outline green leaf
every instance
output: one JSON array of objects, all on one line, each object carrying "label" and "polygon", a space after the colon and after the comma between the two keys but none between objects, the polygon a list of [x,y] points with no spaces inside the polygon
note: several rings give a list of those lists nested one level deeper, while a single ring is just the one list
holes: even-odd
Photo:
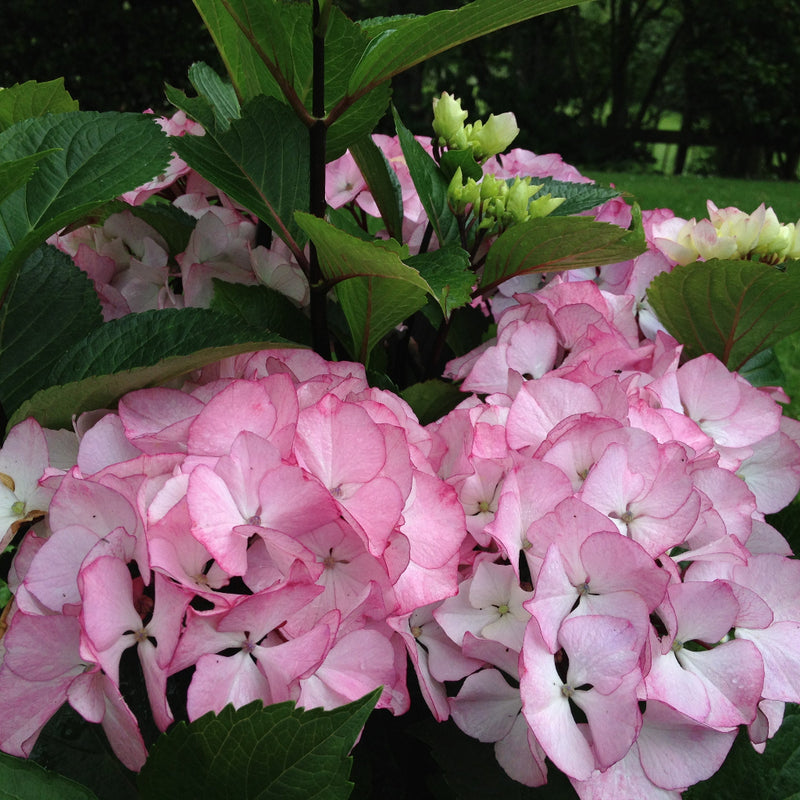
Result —
[{"label": "green leaf", "polygon": [[426,425],[440,419],[452,410],[465,399],[465,394],[460,391],[456,385],[437,379],[411,385],[400,392],[401,396],[411,407],[422,425]]},{"label": "green leaf", "polygon": [[212,108],[216,125],[219,130],[227,130],[231,120],[241,117],[241,110],[235,90],[231,84],[225,83],[213,69],[203,62],[196,62],[190,67],[188,75],[191,83],[197,92],[199,97],[203,98]]},{"label": "green leaf", "polygon": [[671,334],[684,344],[686,356],[693,357],[712,352],[733,371],[739,370],[753,356],[800,329],[800,261],[789,261],[777,267],[753,261],[714,260],[675,267],[672,272],[659,274],[648,289],[648,297],[657,316]]},{"label": "green leaf", "polygon": [[392,240],[365,241],[337,229],[325,221],[311,215],[298,213],[296,217],[316,246],[324,279],[331,285],[336,284],[337,296],[346,317],[353,341],[355,357],[365,363],[375,345],[393,328],[424,305],[428,293],[434,293],[431,287],[416,270],[406,265],[401,259],[408,251]]},{"label": "green leaf", "polygon": [[37,168],[37,162],[43,158],[57,151],[57,148],[40,152],[21,158],[0,163],[0,203],[30,180]]},{"label": "green leaf", "polygon": [[96,795],[87,788],[56,773],[46,770],[32,761],[0,753],[0,795],[7,800],[96,800]]},{"label": "green leaf", "polygon": [[211,303],[211,309],[238,319],[255,331],[267,329],[284,337],[290,341],[305,345],[311,346],[311,338],[309,320],[286,296],[266,286],[252,286],[228,283],[218,279],[213,279],[214,293]]},{"label": "green leaf", "polygon": [[402,232],[403,212],[402,191],[396,174],[383,153],[370,137],[366,136],[351,145],[350,152],[363,176],[377,205],[389,235],[402,243]]},{"label": "green leaf", "polygon": [[641,254],[645,250],[636,232],[631,232],[609,223],[597,222],[590,217],[546,217],[527,221],[511,227],[501,234],[489,249],[481,282],[481,291],[485,293],[515,275],[599,266],[629,260]]},{"label": "green leaf", "polygon": [[140,775],[139,786],[143,800],[215,797],[231,800],[266,800],[271,797],[286,800],[335,800],[349,797],[353,785],[348,781],[352,760],[348,754],[380,694],[379,689],[361,699],[327,712],[321,709],[303,711],[290,702],[263,707],[259,701],[235,710],[228,705],[218,715],[208,714],[190,724],[180,723],[157,741]]},{"label": "green leaf", "polygon": [[48,381],[50,373],[69,347],[102,324],[101,305],[91,280],[67,255],[49,246],[43,246],[36,250],[24,263],[0,311],[0,401],[6,416],[10,416],[19,405],[37,391],[50,385]]},{"label": "green leaf", "polygon": [[754,386],[758,387],[765,386],[783,386],[785,382],[785,377],[782,371],[780,363],[773,350],[770,348],[758,353],[746,362],[738,373]]},{"label": "green leaf", "polygon": [[773,349],[784,377],[783,386],[790,398],[790,403],[784,407],[784,414],[800,420],[800,331],[776,343]]},{"label": "green leaf", "polygon": [[[101,725],[87,722],[66,701],[47,722],[37,739],[31,753],[30,760],[89,788],[102,800],[112,797],[116,800],[138,800],[135,784],[136,774],[127,769],[113,752]],[[126,685],[124,692],[127,700],[132,697]]]},{"label": "green leaf", "polygon": [[790,800],[797,797],[800,784],[800,712],[797,706],[788,704],[782,725],[776,735],[767,742],[765,752],[759,755],[751,745],[745,730],[741,730],[722,768],[710,779],[692,787],[683,795],[688,800],[754,800]]},{"label": "green leaf", "polygon": [[[261,94],[278,98],[282,96],[281,88],[273,77],[257,50],[239,26],[230,6],[221,0],[193,0],[195,5],[211,35],[240,98],[245,101]],[[272,10],[272,3],[264,3],[267,14]]]},{"label": "green leaf", "polygon": [[388,23],[394,27],[383,27],[382,32],[374,38],[351,77],[348,94],[357,96],[408,68],[457,45],[518,22],[559,9],[575,5],[582,0],[516,0],[512,3],[505,0],[476,0],[456,10],[439,11],[416,18],[404,18]]},{"label": "green leaf", "polygon": [[147,203],[139,206],[130,206],[126,205],[120,210],[126,210],[134,216],[145,222],[161,235],[167,245],[169,255],[173,258],[186,250],[192,233],[198,220],[179,208],[171,204],[161,204]]},{"label": "green leaf", "polygon": [[12,161],[49,150],[57,150],[38,162],[38,168],[29,181],[0,204],[0,297],[4,294],[14,274],[28,255],[49,236],[102,204],[154,178],[166,168],[171,148],[168,139],[152,118],[141,114],[84,112],[77,111],[21,121],[0,134],[0,152],[4,161]]},{"label": "green leaf", "polygon": [[70,426],[72,415],[88,409],[110,407],[125,393],[148,386],[162,384],[215,361],[241,353],[291,345],[276,335],[266,337],[228,316],[206,309],[189,308],[157,310],[128,315],[106,323],[67,350],[49,376],[50,387],[39,392],[19,407],[9,423],[9,427],[32,414],[43,426],[56,427]]},{"label": "green leaf", "polygon": [[[326,157],[328,161],[337,158],[356,143],[368,137],[386,111],[391,97],[391,88],[388,82],[376,87],[371,91],[353,102],[346,98],[350,79],[369,43],[368,37],[360,27],[348,18],[338,9],[334,9],[330,19],[330,25],[325,43],[325,106],[331,118],[327,132]],[[335,115],[330,112],[338,106]]]},{"label": "green leaf", "polygon": [[404,263],[418,270],[431,288],[432,293],[442,309],[445,319],[449,318],[452,311],[470,302],[472,289],[476,281],[476,277],[470,266],[469,254],[459,247],[450,245],[440,249],[408,258]]},{"label": "green leaf", "polygon": [[615,189],[594,184],[577,183],[558,181],[549,177],[541,178],[532,176],[531,183],[535,185],[542,184],[542,189],[535,195],[533,199],[549,194],[555,198],[562,197],[566,198],[564,202],[549,215],[551,216],[564,216],[577,214],[583,211],[590,210],[615,197],[620,196],[621,192]]},{"label": "green leaf", "polygon": [[64,78],[58,78],[47,82],[28,81],[21,84],[17,83],[0,91],[0,132],[23,120],[44,115],[78,110],[78,102],[71,97],[64,87]]},{"label": "green leaf", "polygon": [[448,182],[435,162],[427,153],[401,121],[396,109],[392,109],[398,136],[409,171],[421,202],[441,246],[460,243],[457,221],[449,206],[447,196]]},{"label": "green leaf", "polygon": [[[195,0],[195,4],[212,34],[240,97],[248,101],[261,93],[281,99],[291,106],[298,118],[310,125],[313,53],[310,4],[271,2],[260,0]],[[369,42],[368,35],[338,9],[332,8],[325,43],[325,109],[337,108],[335,115],[328,120],[327,143],[327,161],[340,157],[352,143],[369,134],[383,114],[389,102],[390,88],[386,83],[356,98],[346,98],[350,78]]]},{"label": "green leaf", "polygon": [[243,106],[241,119],[232,120],[228,130],[207,130],[205,136],[186,136],[172,139],[177,153],[205,178],[269,225],[292,250],[302,263],[306,260],[300,248],[304,238],[292,215],[295,210],[309,208],[309,158],[308,131],[288,108],[273,98],[259,96]]},{"label": "green leaf", "polygon": [[442,155],[440,163],[441,169],[444,176],[448,183],[453,177],[459,168],[461,169],[464,182],[471,177],[475,182],[480,181],[483,176],[483,168],[476,162],[471,150],[446,150]]}]

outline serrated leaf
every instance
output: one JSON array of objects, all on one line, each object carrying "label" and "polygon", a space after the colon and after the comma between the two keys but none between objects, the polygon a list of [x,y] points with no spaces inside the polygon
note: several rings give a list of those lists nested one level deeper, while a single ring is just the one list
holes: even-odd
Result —
[{"label": "serrated leaf", "polygon": [[512,4],[506,0],[476,0],[458,9],[441,11],[414,18],[403,18],[393,24],[391,20],[374,39],[351,76],[348,94],[356,96],[436,54],[496,30],[551,11],[576,5],[581,0],[516,0]]},{"label": "serrated leaf", "polygon": [[153,119],[144,115],[112,112],[81,112],[77,111],[25,120],[0,133],[0,151],[5,159],[14,160],[48,150],[57,150],[38,162],[38,168],[29,181],[0,204],[0,297],[4,294],[14,274],[28,255],[49,236],[98,206],[154,178],[166,168],[171,149],[168,139]]},{"label": "serrated leaf", "polygon": [[48,379],[50,387],[39,392],[19,407],[10,422],[10,426],[32,414],[43,426],[56,427],[70,426],[72,415],[88,409],[110,407],[125,393],[142,387],[162,384],[215,361],[241,353],[291,345],[280,337],[260,335],[231,317],[206,309],[189,308],[157,310],[128,315],[106,323],[72,346],[62,357]]},{"label": "serrated leaf", "polygon": [[297,709],[292,702],[263,707],[259,701],[235,710],[228,705],[218,715],[208,714],[190,724],[180,723],[157,741],[140,775],[139,786],[143,800],[218,797],[228,800],[266,800],[271,797],[286,800],[334,800],[350,796],[352,784],[348,781],[352,760],[348,754],[380,694],[379,689],[361,699],[330,711]]},{"label": "serrated leaf", "polygon": [[449,206],[447,196],[448,182],[435,162],[426,152],[402,122],[396,110],[392,109],[399,141],[413,182],[421,202],[441,246],[460,243],[457,221]]},{"label": "serrated leaf", "polygon": [[267,329],[284,337],[289,341],[311,346],[311,337],[309,320],[286,296],[266,286],[252,286],[228,283],[218,279],[213,279],[214,289],[211,305],[211,309],[238,319],[254,330]]},{"label": "serrated leaf", "polygon": [[6,415],[11,415],[18,406],[37,391],[50,385],[49,374],[63,356],[66,349],[102,324],[101,305],[91,280],[67,255],[48,245],[36,250],[24,263],[0,311],[0,403]]},{"label": "serrated leaf", "polygon": [[377,205],[389,235],[402,243],[402,230],[403,212],[402,191],[396,174],[389,164],[387,158],[370,137],[366,136],[351,145],[350,152],[363,176]]},{"label": "serrated leaf", "polygon": [[44,82],[29,81],[7,87],[0,93],[0,132],[23,120],[44,115],[78,110],[78,102],[65,90],[63,77],[52,80]]},{"label": "serrated leaf", "polygon": [[40,152],[21,158],[0,163],[0,203],[30,180],[37,168],[37,162],[49,155],[57,151],[57,148]]},{"label": "serrated leaf", "polygon": [[431,288],[432,293],[442,309],[445,319],[449,318],[452,311],[470,302],[472,289],[476,282],[476,277],[470,266],[469,254],[458,246],[450,245],[445,247],[406,259],[404,263],[418,270]]},{"label": "serrated leaf", "polygon": [[645,251],[638,235],[612,224],[596,221],[590,217],[546,217],[527,221],[511,227],[501,234],[490,248],[486,260],[480,287],[484,293],[516,275],[600,266],[630,260]]},{"label": "serrated leaf", "polygon": [[370,352],[382,337],[425,303],[426,295],[433,292],[430,286],[416,270],[403,263],[402,258],[407,256],[407,248],[402,248],[392,240],[365,241],[337,229],[323,220],[308,214],[298,213],[295,218],[313,240],[317,250],[324,279],[331,285],[336,285],[337,296],[347,319],[354,345],[354,356],[366,364]]},{"label": "serrated leaf", "polygon": [[578,183],[559,181],[549,177],[532,177],[531,181],[533,185],[542,185],[541,189],[534,195],[533,199],[549,194],[554,198],[562,197],[566,198],[564,203],[551,212],[550,216],[564,216],[577,214],[592,209],[613,198],[620,196],[621,192],[615,189],[594,184]]},{"label": "serrated leaf", "polygon": [[97,800],[95,794],[87,788],[54,772],[46,770],[34,762],[0,753],[0,796],[7,800]]},{"label": "serrated leaf", "polygon": [[241,119],[232,120],[228,131],[206,131],[206,136],[184,136],[172,140],[179,155],[209,181],[265,222],[303,259],[302,251],[298,247],[305,239],[292,216],[294,210],[309,208],[309,157],[308,132],[288,107],[273,98],[258,96],[243,106]]},{"label": "serrated leaf", "polygon": [[689,358],[712,352],[733,371],[739,370],[753,356],[800,329],[800,261],[789,261],[777,267],[753,261],[727,261],[717,259],[675,267],[671,273],[658,274],[648,290],[648,297],[657,316],[671,334],[683,344]]}]

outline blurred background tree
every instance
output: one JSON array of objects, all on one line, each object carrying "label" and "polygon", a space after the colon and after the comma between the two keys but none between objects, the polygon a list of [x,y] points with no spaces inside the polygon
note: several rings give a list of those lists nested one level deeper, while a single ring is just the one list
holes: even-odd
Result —
[{"label": "blurred background tree", "polygon": [[[445,89],[463,98],[473,117],[513,109],[523,132],[516,144],[540,152],[558,152],[583,168],[654,169],[670,172],[703,172],[729,176],[797,178],[800,159],[800,105],[796,101],[796,82],[800,69],[800,4],[793,0],[728,0],[723,4],[692,0],[597,0],[524,23],[452,50],[403,75],[394,85],[394,98],[408,126],[421,133],[429,129],[431,98]],[[166,110],[163,82],[187,89],[186,72],[191,62],[202,59],[221,71],[221,64],[191,0],[83,0],[79,5],[53,0],[1,0],[0,85],[65,76],[67,87],[85,109]],[[387,0],[340,0],[337,4],[354,19],[397,13],[398,4]],[[425,13],[457,5],[459,0],[405,0],[401,13]]]}]

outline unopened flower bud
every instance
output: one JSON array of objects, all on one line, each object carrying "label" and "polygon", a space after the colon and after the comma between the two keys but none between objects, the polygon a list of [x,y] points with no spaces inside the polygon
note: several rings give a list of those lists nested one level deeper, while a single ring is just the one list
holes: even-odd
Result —
[{"label": "unopened flower bud", "polygon": [[451,145],[459,133],[463,132],[464,122],[469,112],[462,109],[460,100],[450,95],[444,91],[440,98],[433,98],[433,111],[434,115],[433,124],[434,133],[438,136],[440,146]]},{"label": "unopened flower bud", "polygon": [[474,123],[470,141],[475,159],[481,161],[504,151],[520,132],[514,115],[511,111],[496,116],[491,114],[485,124],[478,122]]}]

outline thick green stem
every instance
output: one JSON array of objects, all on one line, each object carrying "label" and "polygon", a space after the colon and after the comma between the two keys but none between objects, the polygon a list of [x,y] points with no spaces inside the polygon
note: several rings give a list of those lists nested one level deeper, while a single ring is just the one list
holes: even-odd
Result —
[{"label": "thick green stem", "polygon": [[[314,0],[312,20],[313,47],[312,113],[315,120],[310,129],[310,212],[320,218],[324,217],[326,208],[325,191],[326,142],[325,107],[324,93],[325,89],[325,53],[324,48],[325,26],[320,24],[320,7],[319,0]],[[316,249],[312,241],[310,247],[309,277],[310,287],[310,309],[312,329],[312,343],[315,351],[327,359],[332,355],[327,327],[326,304],[327,300],[327,286],[322,274]]]}]

